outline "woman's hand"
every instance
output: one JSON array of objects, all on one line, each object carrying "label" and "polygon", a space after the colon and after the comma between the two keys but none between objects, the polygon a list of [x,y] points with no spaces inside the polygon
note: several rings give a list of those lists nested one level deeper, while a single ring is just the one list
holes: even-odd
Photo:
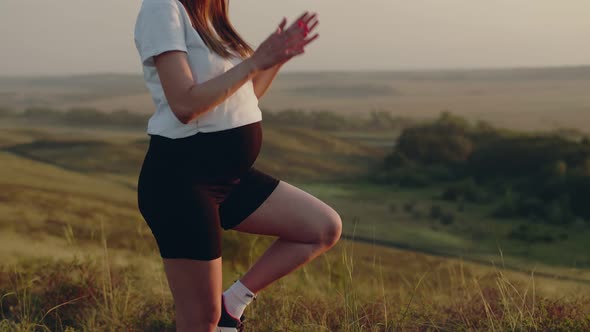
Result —
[{"label": "woman's hand", "polygon": [[317,18],[310,28],[309,23],[316,17],[316,13],[308,17],[308,12],[304,12],[288,29],[283,30],[286,23],[286,18],[283,19],[276,31],[272,34],[264,41],[260,45],[251,57],[252,61],[258,69],[265,70],[278,64],[283,64],[293,57],[304,52],[304,47],[319,36],[317,33],[310,38],[306,38],[309,33],[316,27],[319,22]]}]

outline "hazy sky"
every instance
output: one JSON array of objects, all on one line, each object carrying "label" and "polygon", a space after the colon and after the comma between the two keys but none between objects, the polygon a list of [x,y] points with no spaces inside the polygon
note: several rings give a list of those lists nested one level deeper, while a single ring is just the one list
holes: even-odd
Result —
[{"label": "hazy sky", "polygon": [[[290,0],[230,0],[230,18],[242,36],[255,48],[274,30],[284,15],[288,18],[288,24],[305,10],[317,12],[320,22],[317,30],[320,34],[319,38],[307,46],[305,53],[286,64],[282,71],[407,69],[561,65],[590,64],[590,0],[493,0],[489,1],[473,0]],[[44,1],[0,0],[0,75],[72,74],[94,72],[122,72],[141,73],[141,67],[133,41],[133,28],[141,0],[70,0]]]}]

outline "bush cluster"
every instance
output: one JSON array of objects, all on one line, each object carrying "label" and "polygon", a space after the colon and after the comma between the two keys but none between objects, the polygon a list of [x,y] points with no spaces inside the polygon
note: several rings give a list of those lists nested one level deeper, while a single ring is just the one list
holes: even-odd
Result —
[{"label": "bush cluster", "polygon": [[406,128],[402,132],[392,150],[384,159],[381,168],[376,171],[372,170],[369,179],[375,182],[391,184],[409,188],[439,186],[443,188],[441,198],[449,201],[479,203],[500,200],[492,215],[499,218],[526,217],[554,224],[567,224],[577,219],[590,220],[590,206],[584,201],[590,194],[590,145],[587,138],[574,139],[570,133],[559,132],[527,134],[496,129],[483,121],[474,126],[462,118],[445,111],[435,121]]}]

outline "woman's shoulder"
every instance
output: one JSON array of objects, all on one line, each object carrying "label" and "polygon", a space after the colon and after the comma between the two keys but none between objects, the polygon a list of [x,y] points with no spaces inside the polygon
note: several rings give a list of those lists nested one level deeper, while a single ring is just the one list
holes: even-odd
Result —
[{"label": "woman's shoulder", "polygon": [[184,22],[185,20],[183,10],[184,12],[184,8],[181,2],[177,0],[142,0],[140,7],[138,20],[146,20],[150,21],[159,20],[168,20],[172,19],[177,20],[180,22]]},{"label": "woman's shoulder", "polygon": [[141,5],[142,9],[144,7],[165,6],[171,6],[177,8],[178,8],[179,5],[183,5],[177,0],[142,0]]}]

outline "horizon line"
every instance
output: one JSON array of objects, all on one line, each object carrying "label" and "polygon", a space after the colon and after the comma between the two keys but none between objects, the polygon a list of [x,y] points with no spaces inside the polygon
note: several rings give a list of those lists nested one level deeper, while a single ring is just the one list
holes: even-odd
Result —
[{"label": "horizon line", "polygon": [[[448,72],[483,71],[522,70],[545,69],[557,69],[580,68],[590,68],[590,64],[565,64],[563,65],[540,65],[528,66],[524,65],[506,66],[491,66],[469,67],[435,67],[429,68],[419,67],[411,68],[367,69],[345,70],[332,69],[320,70],[300,70],[280,71],[280,73],[289,74],[309,74],[332,73],[397,73],[420,72]],[[112,71],[98,71],[96,72],[86,72],[63,74],[34,74],[12,75],[0,75],[0,78],[46,78],[91,76],[106,75],[143,75],[142,71],[134,72],[130,72],[122,71],[118,72]]]}]

